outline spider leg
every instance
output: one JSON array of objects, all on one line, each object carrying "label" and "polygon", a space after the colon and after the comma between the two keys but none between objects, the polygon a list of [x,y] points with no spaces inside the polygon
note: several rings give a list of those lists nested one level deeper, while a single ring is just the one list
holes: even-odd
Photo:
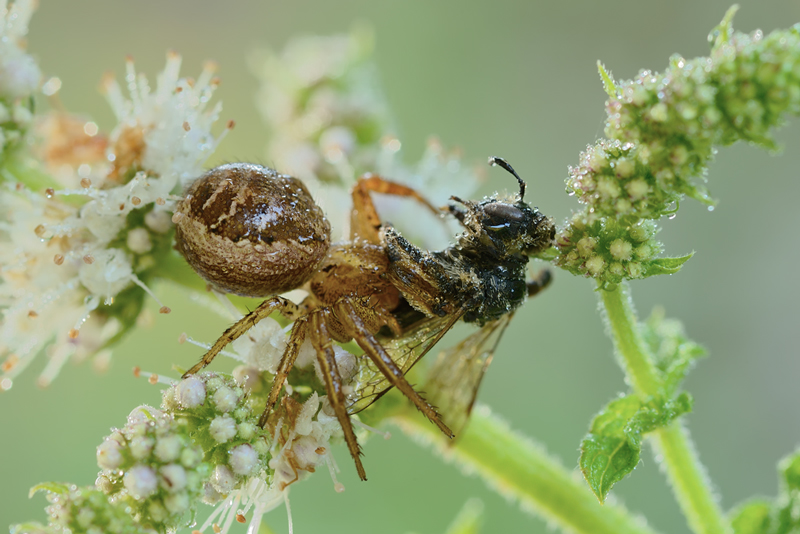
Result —
[{"label": "spider leg", "polygon": [[258,425],[263,428],[266,426],[268,418],[275,405],[289,373],[293,367],[301,346],[305,339],[308,327],[308,316],[304,316],[296,320],[292,328],[291,334],[275,375],[264,411],[260,417]]},{"label": "spider leg", "polygon": [[439,216],[442,212],[432,204],[414,189],[385,179],[376,175],[366,175],[358,180],[351,193],[353,202],[353,209],[351,219],[351,238],[359,237],[373,244],[380,244],[378,233],[380,228],[383,224],[378,214],[371,196],[372,192],[396,196],[413,198],[430,210],[433,214]]},{"label": "spider leg", "polygon": [[552,276],[549,270],[543,268],[532,281],[527,282],[527,287],[528,297],[531,297],[537,294],[548,286],[552,280]]},{"label": "spider leg", "polygon": [[217,339],[210,349],[206,352],[198,363],[182,375],[182,378],[186,378],[198,372],[209,364],[227,345],[235,340],[245,333],[263,319],[271,315],[274,311],[279,310],[290,319],[295,317],[299,311],[298,306],[284,298],[280,297],[273,297],[262,302],[261,304],[230,327]]},{"label": "spider leg", "polygon": [[317,357],[325,382],[328,399],[342,428],[349,451],[355,463],[358,474],[361,480],[367,480],[365,471],[360,458],[361,450],[346,410],[346,399],[340,374],[335,359],[335,355],[326,323],[326,316],[330,313],[328,309],[321,309],[310,315],[310,327],[309,332],[311,342],[317,353]]},{"label": "spider leg", "polygon": [[336,306],[338,312],[337,317],[346,323],[352,330],[353,338],[391,384],[399,390],[433,423],[448,437],[453,438],[454,434],[443,422],[436,409],[421,396],[406,379],[402,370],[396,364],[388,353],[367,328],[351,303],[343,299]]}]

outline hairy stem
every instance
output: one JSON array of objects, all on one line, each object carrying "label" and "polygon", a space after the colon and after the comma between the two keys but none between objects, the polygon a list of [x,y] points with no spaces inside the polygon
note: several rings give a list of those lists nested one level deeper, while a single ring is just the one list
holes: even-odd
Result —
[{"label": "hairy stem", "polygon": [[657,395],[661,388],[661,382],[651,356],[641,335],[627,284],[619,284],[612,290],[600,290],[601,297],[605,308],[612,337],[620,363],[625,372],[627,381],[638,395],[645,397]]},{"label": "hairy stem", "polygon": [[[651,435],[662,458],[663,465],[678,502],[692,531],[698,534],[722,534],[730,531],[717,499],[711,490],[710,482],[687,433],[678,421],[656,431]],[[628,381],[638,395],[644,398],[659,395],[661,382],[651,356],[639,331],[638,324],[627,284],[621,284],[610,290],[601,290],[600,292],[615,347]]]},{"label": "hairy stem", "polygon": [[718,502],[710,488],[710,482],[688,433],[678,420],[668,426],[653,432],[653,442],[658,452],[664,459],[662,465],[666,472],[677,500],[687,519],[687,523],[694,532],[708,534],[720,534],[730,532],[730,528],[721,511]]},{"label": "hairy stem", "polygon": [[485,406],[480,406],[473,412],[469,425],[454,443],[444,438],[439,431],[417,413],[409,410],[393,419],[407,434],[431,446],[447,458],[477,474],[499,493],[517,499],[525,510],[534,510],[546,521],[558,525],[563,531],[590,534],[655,534],[650,527],[619,505],[611,504],[601,505],[583,482],[576,480],[571,473],[527,438],[515,432]]}]

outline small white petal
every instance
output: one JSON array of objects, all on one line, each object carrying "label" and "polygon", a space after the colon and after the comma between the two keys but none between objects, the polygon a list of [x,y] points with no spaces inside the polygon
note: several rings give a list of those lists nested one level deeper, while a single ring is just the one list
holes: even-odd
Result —
[{"label": "small white petal", "polygon": [[238,475],[243,475],[247,476],[252,474],[259,464],[258,453],[248,444],[243,444],[233,448],[230,452],[229,459],[230,465],[234,473]]},{"label": "small white petal", "polygon": [[213,395],[214,402],[218,411],[225,413],[233,410],[236,406],[240,396],[232,389],[226,386],[223,386],[218,389]]},{"label": "small white petal", "polygon": [[118,442],[107,439],[102,444],[97,447],[97,454],[96,452],[98,466],[102,469],[113,470],[117,469],[122,462],[123,458],[120,452],[120,446]]},{"label": "small white petal", "polygon": [[181,514],[189,509],[190,501],[186,492],[181,492],[181,493],[169,495],[164,499],[164,504],[167,510],[172,514]]},{"label": "small white petal", "polygon": [[223,443],[235,438],[237,431],[237,426],[235,420],[226,414],[225,416],[217,416],[209,425],[209,434],[219,443]]},{"label": "small white petal", "polygon": [[182,444],[180,438],[174,435],[158,438],[154,450],[155,457],[164,462],[171,462],[177,459],[181,453]]},{"label": "small white petal", "polygon": [[142,465],[136,465],[126,472],[124,476],[123,482],[126,489],[130,495],[137,499],[141,499],[147,497],[157,490],[158,482],[156,473],[152,468]]},{"label": "small white petal", "polygon": [[133,457],[138,460],[144,460],[148,458],[155,442],[153,438],[145,436],[136,436],[130,441],[129,448]]},{"label": "small white petal", "polygon": [[206,387],[203,381],[199,378],[195,376],[191,376],[182,380],[176,387],[176,397],[180,405],[184,408],[188,409],[198,407],[204,403],[206,396]]},{"label": "small white petal", "polygon": [[160,468],[161,484],[163,488],[170,492],[176,492],[181,490],[186,487],[187,481],[186,471],[180,465],[174,464],[170,464]]},{"label": "small white petal", "polygon": [[228,494],[232,491],[236,481],[234,474],[228,466],[224,465],[217,465],[214,470],[210,479],[211,484],[216,491],[224,495]]}]

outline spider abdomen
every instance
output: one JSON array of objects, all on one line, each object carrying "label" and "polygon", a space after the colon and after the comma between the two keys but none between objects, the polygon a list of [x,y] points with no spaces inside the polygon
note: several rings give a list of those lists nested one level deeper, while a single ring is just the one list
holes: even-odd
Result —
[{"label": "spider abdomen", "polygon": [[330,246],[330,224],[301,181],[257,164],[233,163],[214,168],[194,182],[189,188],[183,200],[178,203],[173,219],[176,224],[176,248],[198,274],[218,290],[245,296],[260,297],[276,294],[300,287],[313,274]]}]

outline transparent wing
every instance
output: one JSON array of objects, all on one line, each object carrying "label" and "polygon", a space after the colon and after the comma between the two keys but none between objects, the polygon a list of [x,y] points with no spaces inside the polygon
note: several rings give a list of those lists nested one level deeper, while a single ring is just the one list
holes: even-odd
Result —
[{"label": "transparent wing", "polygon": [[455,346],[441,352],[429,372],[424,387],[427,400],[438,408],[443,420],[453,431],[458,436],[466,423],[474,403],[482,378],[490,363],[501,338],[513,314],[507,314],[487,324]]},{"label": "transparent wing", "polygon": [[[442,317],[427,317],[411,327],[399,337],[388,337],[380,339],[382,345],[392,358],[395,363],[405,374],[428,352],[461,317],[461,313]],[[359,357],[358,365],[359,369],[354,393],[349,396],[348,413],[354,414],[363,410],[369,406],[389,390],[391,385],[368,356],[363,355]]]}]

